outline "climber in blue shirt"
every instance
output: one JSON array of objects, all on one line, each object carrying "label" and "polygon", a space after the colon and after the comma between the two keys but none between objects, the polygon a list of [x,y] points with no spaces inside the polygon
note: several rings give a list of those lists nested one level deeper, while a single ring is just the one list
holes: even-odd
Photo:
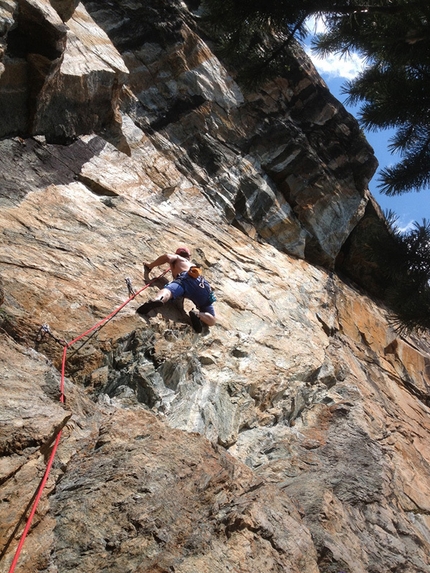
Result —
[{"label": "climber in blue shirt", "polygon": [[140,314],[146,314],[151,310],[160,307],[171,299],[175,299],[179,297],[184,297],[192,301],[196,306],[198,310],[191,310],[189,314],[193,328],[197,332],[202,332],[203,322],[208,326],[213,326],[216,322],[215,311],[212,303],[216,300],[211,287],[205,278],[201,275],[201,271],[199,267],[190,263],[191,253],[187,247],[179,247],[174,254],[164,254],[160,256],[151,263],[144,263],[144,267],[150,271],[154,268],[168,263],[173,276],[173,280],[163,287],[158,293],[156,298],[141,305],[136,312]]}]

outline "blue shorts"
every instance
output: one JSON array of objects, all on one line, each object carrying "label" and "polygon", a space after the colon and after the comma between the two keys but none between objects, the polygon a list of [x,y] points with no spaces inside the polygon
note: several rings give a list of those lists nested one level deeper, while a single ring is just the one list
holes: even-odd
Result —
[{"label": "blue shorts", "polygon": [[210,287],[207,282],[201,277],[194,279],[185,272],[179,275],[176,279],[164,286],[164,288],[170,291],[173,299],[184,297],[192,301],[201,312],[207,312],[213,316],[215,316],[215,311],[210,299]]},{"label": "blue shorts", "polygon": [[208,313],[215,317],[215,310],[212,304],[209,305],[204,307],[198,307],[199,311]]}]

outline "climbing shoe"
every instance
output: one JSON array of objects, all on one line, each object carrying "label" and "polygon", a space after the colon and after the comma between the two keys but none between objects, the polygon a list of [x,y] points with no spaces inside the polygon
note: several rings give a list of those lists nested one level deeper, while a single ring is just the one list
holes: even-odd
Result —
[{"label": "climbing shoe", "polygon": [[195,310],[190,310],[189,314],[193,328],[197,333],[201,333],[203,329],[203,324]]},{"label": "climbing shoe", "polygon": [[143,315],[147,315],[150,311],[163,305],[162,301],[160,300],[152,300],[154,301],[149,301],[140,306],[136,311],[136,313]]}]

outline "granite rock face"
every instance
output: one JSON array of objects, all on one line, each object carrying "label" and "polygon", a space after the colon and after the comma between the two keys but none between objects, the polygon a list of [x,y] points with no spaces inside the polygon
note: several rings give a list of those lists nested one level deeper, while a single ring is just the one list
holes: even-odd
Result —
[{"label": "granite rock face", "polygon": [[113,140],[115,135],[120,140],[119,89],[128,72],[123,60],[102,29],[96,25],[82,4],[67,3],[68,9],[61,9],[65,2],[49,2],[45,0],[25,0],[14,2],[7,0],[2,6],[0,13],[0,24],[3,31],[2,72],[0,79],[0,104],[2,111],[2,120],[0,124],[0,136],[34,134],[43,134],[48,141],[65,143],[73,141],[78,135],[95,131],[104,133]]},{"label": "granite rock face", "polygon": [[[393,330],[386,309],[332,272],[334,261],[359,221],[363,230],[372,201],[365,187],[376,163],[353,118],[334,100],[303,54],[297,51],[290,72],[253,94],[243,94],[227,67],[214,54],[185,5],[171,1],[85,3],[32,1],[0,4],[3,65],[0,96],[16,112],[1,116],[0,255],[0,571],[8,571],[54,441],[61,430],[60,446],[16,569],[25,573],[166,572],[421,573],[430,570],[430,347],[428,337],[401,337]],[[189,323],[190,301],[176,301],[143,318],[134,311],[169,279],[163,267],[145,276],[142,263],[179,246],[186,243],[216,291],[218,323],[198,336]],[[41,56],[51,61],[36,91],[28,96],[32,83],[11,73],[14,65],[30,68]],[[59,394],[64,344],[66,348],[64,405]],[[78,341],[70,343],[109,315],[111,319]],[[28,38],[27,53],[17,53],[18,38]],[[125,278],[139,294],[130,298]],[[348,265],[353,268],[355,259],[349,248]]]},{"label": "granite rock face", "polygon": [[[155,0],[143,3],[94,1],[82,3],[21,0],[17,4],[6,2],[1,15],[3,33],[3,72],[0,78],[1,136],[42,136],[50,144],[72,143],[81,134],[96,133],[124,153],[131,155],[130,145],[142,149],[139,138],[132,143],[124,134],[123,123],[132,120],[158,150],[221,211],[228,222],[238,227],[252,238],[260,238],[281,250],[324,266],[332,266],[343,244],[363,215],[367,203],[366,186],[376,167],[376,161],[356,122],[329,92],[304,53],[296,46],[287,76],[277,79],[253,93],[244,93],[226,68],[202,39],[193,16],[182,3],[171,0]],[[150,167],[141,165],[143,172]]]}]

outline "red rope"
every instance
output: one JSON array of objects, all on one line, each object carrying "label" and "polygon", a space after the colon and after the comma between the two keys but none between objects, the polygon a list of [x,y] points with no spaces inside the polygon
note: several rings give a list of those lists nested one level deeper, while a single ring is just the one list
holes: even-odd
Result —
[{"label": "red rope", "polygon": [[54,459],[59,443],[61,436],[61,430],[57,435],[43,478],[41,482],[30,513],[25,527],[24,529],[13,560],[10,568],[9,573],[13,572],[15,568],[23,546],[25,540],[31,525],[31,523],[35,513],[46,483],[48,479],[49,475]]},{"label": "red rope", "polygon": [[[57,451],[61,436],[62,430],[60,430],[57,435],[47,464],[43,478],[40,484],[31,510],[22,534],[8,573],[13,573],[20,555],[22,548],[30,527],[45,486],[48,479],[55,455]],[[163,277],[171,269],[166,269],[164,272],[152,280],[134,294],[130,296],[127,300],[105,318],[101,320],[92,327],[82,334],[78,336],[70,342],[64,345],[61,369],[60,394],[60,402],[64,404],[65,364],[66,366],[67,349],[87,335],[103,325],[112,318],[126,306],[129,302],[135,298],[144,290],[157,280]]]},{"label": "red rope", "polygon": [[80,335],[67,344],[67,347],[69,347],[101,326],[110,319],[114,316],[132,300],[148,287],[154,282],[165,275],[171,269],[166,269],[163,273],[154,279],[153,279],[138,291],[134,294],[129,297],[123,304],[116,309],[110,314],[101,320],[92,327],[85,332]]}]

